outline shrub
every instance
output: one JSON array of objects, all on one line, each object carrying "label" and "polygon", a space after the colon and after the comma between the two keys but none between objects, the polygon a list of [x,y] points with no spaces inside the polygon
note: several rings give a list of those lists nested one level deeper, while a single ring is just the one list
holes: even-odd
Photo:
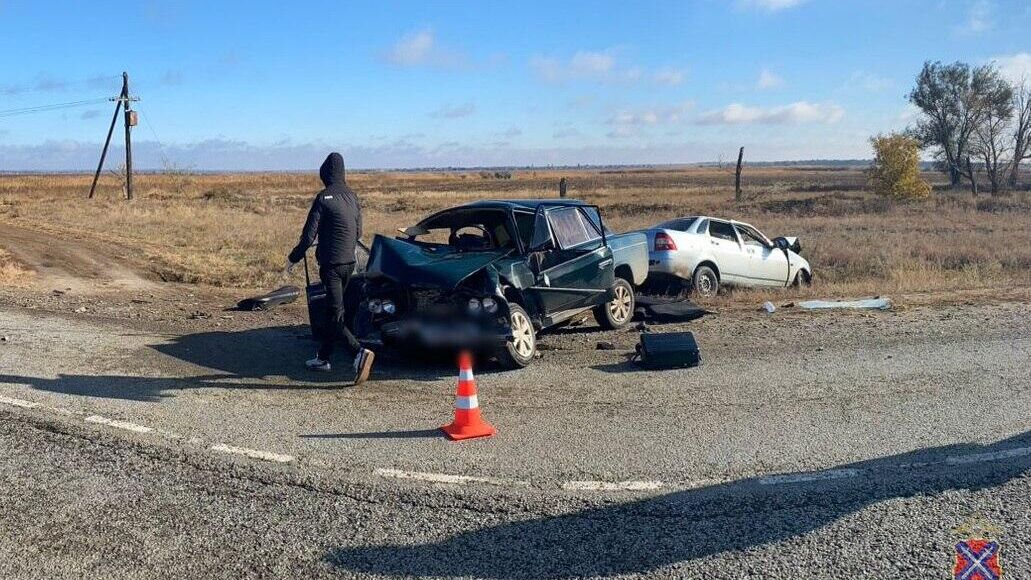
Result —
[{"label": "shrub", "polygon": [[875,152],[874,166],[871,170],[871,180],[875,193],[893,198],[904,199],[928,197],[931,186],[921,177],[919,167],[919,143],[913,138],[897,133],[885,135],[879,135],[870,139]]}]

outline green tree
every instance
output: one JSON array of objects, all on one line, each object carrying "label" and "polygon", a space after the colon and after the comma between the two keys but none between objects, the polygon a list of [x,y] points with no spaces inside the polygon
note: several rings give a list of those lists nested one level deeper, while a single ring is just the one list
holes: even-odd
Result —
[{"label": "green tree", "polygon": [[879,135],[870,139],[875,152],[874,164],[870,176],[874,191],[879,194],[898,199],[905,199],[926,197],[930,191],[930,185],[920,176],[919,161],[920,143],[910,136],[896,133],[885,135]]},{"label": "green tree", "polygon": [[989,112],[1003,102],[1012,101],[1012,88],[992,63],[973,68],[961,61],[947,65],[937,61],[925,63],[916,80],[916,86],[908,96],[910,102],[919,108],[922,114],[910,133],[924,147],[933,147],[938,160],[944,164],[953,186],[958,185],[963,174],[963,163],[970,154],[971,140]]}]

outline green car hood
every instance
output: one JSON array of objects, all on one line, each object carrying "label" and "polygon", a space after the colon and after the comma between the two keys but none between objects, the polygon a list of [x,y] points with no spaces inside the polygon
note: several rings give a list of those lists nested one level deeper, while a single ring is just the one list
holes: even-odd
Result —
[{"label": "green car hood", "polygon": [[452,290],[468,277],[508,254],[508,251],[490,251],[458,252],[446,247],[425,248],[417,244],[376,235],[370,250],[367,268],[367,274],[382,274],[404,285],[420,287],[433,287],[448,291]]}]

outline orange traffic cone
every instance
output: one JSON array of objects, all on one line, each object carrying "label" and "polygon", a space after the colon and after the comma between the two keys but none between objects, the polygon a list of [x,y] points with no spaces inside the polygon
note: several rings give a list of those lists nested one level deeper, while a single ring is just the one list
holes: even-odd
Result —
[{"label": "orange traffic cone", "polygon": [[459,357],[459,365],[460,373],[456,393],[456,400],[454,418],[452,423],[441,428],[451,440],[461,440],[495,435],[495,428],[481,418],[478,402],[476,385],[472,370],[472,356],[467,352],[462,352]]}]

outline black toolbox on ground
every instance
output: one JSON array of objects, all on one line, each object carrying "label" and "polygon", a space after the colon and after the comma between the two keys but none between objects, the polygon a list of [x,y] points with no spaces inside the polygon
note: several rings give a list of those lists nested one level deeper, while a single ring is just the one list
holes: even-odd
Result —
[{"label": "black toolbox on ground", "polygon": [[641,333],[638,351],[641,365],[647,368],[654,369],[685,368],[697,366],[700,362],[700,354],[698,346],[692,332],[651,333]]}]

